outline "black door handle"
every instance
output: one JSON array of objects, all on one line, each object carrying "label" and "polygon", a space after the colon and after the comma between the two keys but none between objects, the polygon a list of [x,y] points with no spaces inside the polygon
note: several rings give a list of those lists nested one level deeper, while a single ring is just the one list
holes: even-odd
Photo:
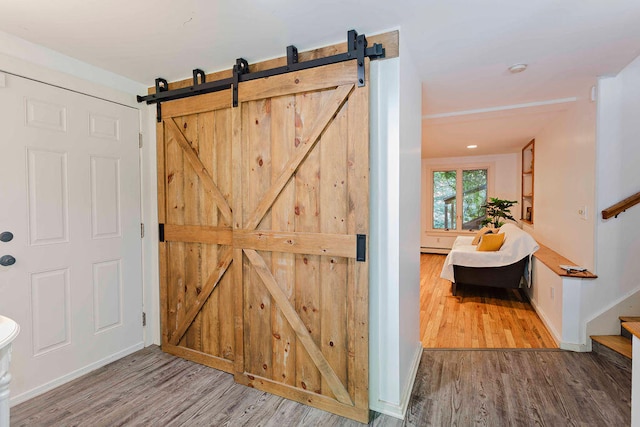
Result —
[{"label": "black door handle", "polygon": [[1,257],[0,258],[0,265],[3,266],[10,266],[14,264],[15,264],[16,260],[13,256],[9,255],[5,255]]},{"label": "black door handle", "polygon": [[14,236],[11,232],[6,231],[1,233],[0,234],[0,241],[3,242],[8,242],[12,240]]}]

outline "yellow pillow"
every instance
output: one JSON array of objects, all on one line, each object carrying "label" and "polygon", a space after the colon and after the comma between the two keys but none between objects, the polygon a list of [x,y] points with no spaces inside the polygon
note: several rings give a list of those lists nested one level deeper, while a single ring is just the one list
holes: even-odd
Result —
[{"label": "yellow pillow", "polygon": [[476,246],[479,242],[482,236],[489,233],[493,233],[495,229],[487,227],[484,227],[478,231],[475,236],[471,244]]},{"label": "yellow pillow", "polygon": [[504,238],[505,236],[503,232],[498,234],[486,234],[482,236],[476,250],[479,251],[498,251],[504,243]]}]

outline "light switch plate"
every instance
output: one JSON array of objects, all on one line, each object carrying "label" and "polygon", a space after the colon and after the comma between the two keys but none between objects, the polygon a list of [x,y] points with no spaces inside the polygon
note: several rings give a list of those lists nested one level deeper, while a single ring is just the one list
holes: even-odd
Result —
[{"label": "light switch plate", "polygon": [[587,220],[588,216],[587,206],[585,205],[586,206],[582,206],[578,209],[578,213],[581,219],[583,220]]}]

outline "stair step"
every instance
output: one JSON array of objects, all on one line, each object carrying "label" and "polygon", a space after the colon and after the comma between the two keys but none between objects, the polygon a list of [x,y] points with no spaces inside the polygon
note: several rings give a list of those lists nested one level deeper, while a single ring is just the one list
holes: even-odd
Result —
[{"label": "stair step", "polygon": [[622,327],[622,323],[633,322],[640,322],[640,317],[636,316],[621,316],[619,317],[621,325],[620,331],[621,330],[620,334],[624,337],[631,339],[632,338],[632,334],[626,329]]},{"label": "stair step", "polygon": [[631,339],[618,335],[601,335],[599,336],[591,336],[591,339],[605,346],[630,359],[632,358],[632,344]]}]

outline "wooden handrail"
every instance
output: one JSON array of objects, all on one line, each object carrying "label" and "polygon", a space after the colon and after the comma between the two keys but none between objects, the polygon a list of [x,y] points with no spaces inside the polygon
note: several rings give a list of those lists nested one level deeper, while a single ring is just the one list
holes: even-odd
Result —
[{"label": "wooden handrail", "polygon": [[634,195],[629,197],[614,205],[602,211],[602,219],[608,219],[612,217],[617,217],[617,215],[629,208],[639,203],[640,203],[640,192]]}]

